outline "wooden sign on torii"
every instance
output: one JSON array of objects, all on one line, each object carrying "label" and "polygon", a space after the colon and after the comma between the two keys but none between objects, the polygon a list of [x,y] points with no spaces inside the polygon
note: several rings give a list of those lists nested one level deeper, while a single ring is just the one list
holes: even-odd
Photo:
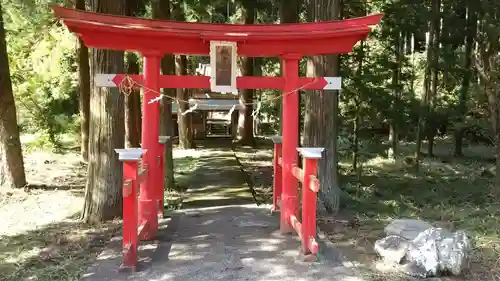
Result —
[{"label": "wooden sign on torii", "polygon": [[[282,155],[280,159],[282,187],[280,194],[280,230],[285,233],[296,229],[300,236],[302,231],[293,222],[299,209],[297,172],[298,150],[299,90],[337,90],[341,88],[341,79],[337,77],[325,77],[313,78],[299,77],[299,60],[304,56],[346,53],[351,52],[354,45],[369,34],[372,26],[378,24],[383,15],[379,14],[346,20],[295,24],[247,25],[195,23],[154,20],[86,12],[52,5],[53,12],[71,31],[80,36],[88,47],[126,51],[137,51],[144,56],[144,75],[97,74],[95,80],[96,86],[113,87],[132,82],[123,79],[133,79],[134,85],[144,87],[142,150],[121,151],[120,158],[125,162],[124,187],[128,195],[135,190],[139,181],[143,180],[140,191],[140,200],[138,204],[130,198],[124,199],[124,266],[134,267],[136,262],[137,234],[137,225],[128,225],[129,216],[138,216],[131,209],[139,207],[140,238],[149,239],[154,236],[158,227],[158,208],[163,208],[163,172],[161,160],[164,140],[159,135],[160,106],[158,102],[147,102],[157,99],[161,88],[205,88],[217,92],[234,92],[238,89],[278,89],[283,91],[283,120]],[[162,57],[167,54],[211,55],[211,76],[180,76],[160,74],[160,64]],[[283,77],[236,77],[236,56],[253,57],[265,57],[280,56],[283,67]],[[317,251],[313,237],[303,237],[303,252]],[[142,157],[147,171],[138,173],[137,166],[126,164]]]}]

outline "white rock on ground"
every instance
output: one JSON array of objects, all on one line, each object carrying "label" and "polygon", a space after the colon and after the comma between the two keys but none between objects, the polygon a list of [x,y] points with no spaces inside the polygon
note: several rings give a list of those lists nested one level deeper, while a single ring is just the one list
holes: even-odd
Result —
[{"label": "white rock on ground", "polygon": [[399,264],[406,255],[408,250],[409,245],[409,241],[404,238],[400,236],[395,235],[391,235],[384,238],[380,239],[375,242],[374,249],[379,256],[385,261],[383,262],[390,263]]},{"label": "white rock on ground", "polygon": [[453,233],[451,237],[444,237],[438,245],[438,257],[440,261],[440,271],[448,271],[454,275],[459,275],[466,266],[468,261],[468,254],[471,249],[471,244],[469,239],[464,231],[460,230],[454,233]]},{"label": "white rock on ground", "polygon": [[454,275],[459,275],[467,264],[468,256],[471,245],[470,241],[465,232],[459,231],[453,233],[441,228],[435,228],[426,222],[417,220],[401,219],[390,223],[385,229],[388,236],[375,242],[374,250],[383,258],[384,262],[389,262],[398,265],[404,257],[407,262],[401,268],[405,273],[412,276],[424,278],[426,277],[435,276],[440,272],[448,272]]},{"label": "white rock on ground", "polygon": [[410,244],[407,259],[412,264],[412,268],[416,267],[417,270],[406,272],[411,275],[423,278],[436,275],[439,267],[438,247],[437,246],[442,236],[442,229],[430,228],[419,234]]},{"label": "white rock on ground", "polygon": [[395,235],[403,237],[408,240],[412,240],[416,238],[418,234],[428,229],[433,227],[432,225],[424,221],[413,219],[397,219],[392,221],[389,225],[386,226],[384,230],[387,235]]}]

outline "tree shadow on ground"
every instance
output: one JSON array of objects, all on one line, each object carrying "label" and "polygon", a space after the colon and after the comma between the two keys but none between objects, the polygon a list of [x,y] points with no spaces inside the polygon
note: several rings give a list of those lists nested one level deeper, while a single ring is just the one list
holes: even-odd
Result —
[{"label": "tree shadow on ground", "polygon": [[322,260],[318,263],[299,262],[298,258],[300,242],[296,235],[280,235],[278,229],[278,217],[270,215],[266,209],[248,206],[227,206],[223,207],[186,210],[175,214],[162,224],[158,239],[151,243],[145,242],[139,253],[141,263],[139,272],[123,274],[116,271],[120,261],[120,248],[105,251],[99,261],[85,276],[84,281],[114,280],[181,280],[185,281],[196,280],[316,280],[349,280],[350,271],[339,266],[339,256],[329,252],[335,249],[322,247]]},{"label": "tree shadow on ground", "polygon": [[5,281],[28,280],[38,280],[42,281],[75,280],[88,266],[97,253],[101,251],[110,238],[120,228],[117,221],[94,226],[83,224],[77,219],[78,213],[60,222],[53,223],[32,231],[27,231],[18,235],[0,237],[0,280]]},{"label": "tree shadow on ground", "polygon": [[[382,158],[375,154],[365,161],[362,176],[348,174],[342,177],[342,188],[344,195],[341,201],[343,209],[334,216],[320,217],[319,225],[330,239],[350,260],[358,262],[363,266],[370,267],[378,258],[373,249],[374,243],[377,239],[384,237],[384,228],[392,218],[404,217],[425,219],[437,226],[453,230],[465,229],[474,241],[474,251],[470,269],[459,277],[450,277],[451,280],[491,280],[493,276],[498,276],[495,264],[499,257],[497,249],[500,245],[497,238],[500,234],[500,206],[496,200],[498,192],[492,190],[491,178],[484,177],[481,171],[490,163],[481,156],[474,157],[473,153],[468,152],[464,158],[455,158],[437,148],[436,153],[437,157],[424,159],[420,173],[416,173],[413,166],[405,165],[404,161],[381,161],[375,164],[369,162]],[[406,276],[392,273],[387,275],[371,270],[368,279],[385,280],[416,280]],[[252,165],[255,161],[254,150],[238,148],[247,156],[249,170],[255,169]],[[269,159],[270,172],[268,182],[272,180],[271,156]],[[481,159],[480,163],[474,159]],[[357,220],[351,219],[358,216]]]},{"label": "tree shadow on ground", "polygon": [[[500,236],[500,207],[496,201],[498,192],[492,191],[491,179],[481,177],[479,168],[483,163],[473,163],[457,159],[444,162],[437,159],[425,159],[418,174],[413,167],[407,166],[402,162],[388,160],[365,166],[362,177],[349,175],[345,178],[342,185],[345,195],[342,201],[344,210],[355,214],[360,218],[358,224],[354,226],[337,223],[330,225],[329,235],[338,246],[348,249],[357,261],[368,263],[378,260],[373,249],[374,241],[384,236],[383,228],[394,218],[416,218],[425,220],[438,227],[442,227],[453,231],[460,229],[466,230],[474,243],[473,258],[469,269],[460,277],[449,277],[453,280],[486,280],[481,278],[496,275],[496,266],[492,266],[492,260],[498,260],[498,254],[491,254],[500,245],[495,237]],[[348,241],[357,246],[349,245]]]},{"label": "tree shadow on ground", "polygon": [[[294,260],[299,252],[299,238],[295,235],[283,237],[277,233],[279,218],[270,216],[268,210],[256,207],[241,170],[230,149],[212,153],[208,153],[197,160],[188,178],[184,179],[187,189],[181,211],[170,212],[166,228],[171,235],[165,235],[160,231],[160,237],[151,243],[142,243],[140,272],[127,275],[127,280],[231,280],[278,280],[276,276],[300,277],[306,275],[313,280],[331,280],[332,264],[327,265],[328,270],[313,267],[309,264],[295,264]],[[84,281],[103,280],[124,280],[124,275],[117,274],[116,269],[119,265],[121,257],[119,243],[115,250],[105,251],[99,261],[85,276]],[[155,249],[153,254],[143,254],[153,248]]]}]

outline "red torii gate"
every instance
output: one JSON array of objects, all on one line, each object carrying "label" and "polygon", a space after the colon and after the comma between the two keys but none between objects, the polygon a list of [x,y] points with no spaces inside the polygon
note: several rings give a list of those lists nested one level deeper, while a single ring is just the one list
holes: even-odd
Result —
[{"label": "red torii gate", "polygon": [[[126,51],[137,51],[144,56],[144,75],[130,75],[127,81],[125,74],[97,74],[95,81],[97,86],[116,87],[125,81],[144,87],[142,149],[126,149],[118,150],[120,160],[124,161],[124,237],[123,241],[124,253],[123,266],[135,268],[138,231],[140,239],[149,239],[155,236],[158,225],[158,214],[163,208],[163,167],[162,151],[165,137],[159,137],[159,126],[160,110],[158,102],[149,102],[157,99],[161,88],[213,88],[214,76],[188,76],[160,75],[160,61],[165,54],[210,55],[213,41],[222,42],[234,46],[238,56],[249,57],[262,57],[279,56],[283,64],[283,77],[232,77],[231,89],[279,89],[283,91],[283,139],[279,138],[277,147],[280,151],[276,154],[275,165],[279,170],[275,171],[275,207],[280,209],[280,230],[284,233],[292,232],[295,227],[301,239],[304,254],[317,253],[317,245],[314,241],[315,229],[315,208],[303,208],[303,228],[297,220],[298,202],[298,178],[315,193],[319,189],[317,181],[310,177],[315,175],[315,161],[321,154],[321,149],[301,148],[301,153],[306,160],[304,170],[297,169],[298,153],[298,129],[299,107],[298,90],[340,89],[340,77],[311,78],[299,77],[299,60],[304,56],[324,55],[350,52],[355,44],[366,37],[371,30],[371,26],[378,24],[383,15],[379,14],[346,20],[296,24],[262,25],[214,24],[152,20],[88,12],[52,5],[53,12],[71,31],[80,36],[88,47]],[[140,200],[137,204],[137,188],[140,184]],[[307,201],[315,204],[315,199],[307,194]],[[143,168],[138,168],[138,162],[142,159]],[[137,230],[137,216],[139,216],[139,230]]]}]

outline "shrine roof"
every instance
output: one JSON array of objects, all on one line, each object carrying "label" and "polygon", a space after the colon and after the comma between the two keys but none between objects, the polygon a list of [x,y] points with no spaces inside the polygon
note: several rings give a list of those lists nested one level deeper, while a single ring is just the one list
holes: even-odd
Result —
[{"label": "shrine roof", "polygon": [[132,50],[142,52],[155,52],[177,54],[209,55],[209,41],[232,41],[238,43],[238,56],[274,56],[286,54],[314,55],[350,52],[355,43],[367,36],[372,26],[378,24],[382,17],[382,13],[368,16],[344,20],[293,24],[256,24],[252,25],[199,23],[145,19],[89,12],[67,8],[57,5],[52,5],[53,12],[71,31],[81,36],[85,44],[90,47],[120,50]]}]

